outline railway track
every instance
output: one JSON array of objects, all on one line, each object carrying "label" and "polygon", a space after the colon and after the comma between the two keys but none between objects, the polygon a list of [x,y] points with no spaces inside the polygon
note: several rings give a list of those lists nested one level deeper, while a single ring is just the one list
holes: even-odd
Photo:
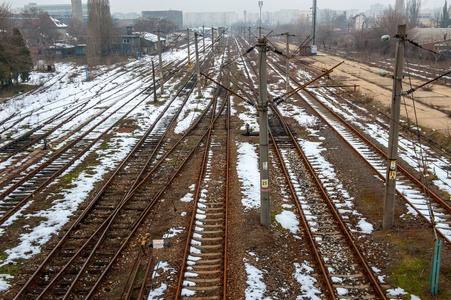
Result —
[{"label": "railway track", "polygon": [[[24,286],[18,296],[26,292],[33,294],[37,290],[38,299],[44,296],[51,291],[57,297],[70,294],[91,297],[100,281],[119,254],[135,231],[139,223],[158,199],[192,153],[190,142],[184,141],[188,133],[175,144],[152,149],[152,153],[147,158],[148,162],[143,165],[143,160],[146,156],[145,151],[156,137],[152,137],[149,141],[141,140],[132,152],[108,181],[75,222],[28,282]],[[191,79],[185,89],[188,94],[182,95],[187,99],[196,81]],[[168,120],[162,120],[158,128],[168,129]],[[90,287],[87,291],[79,281],[85,282],[90,281]],[[155,157],[157,153],[166,153],[157,161],[150,159]],[[49,269],[59,271],[53,276],[49,274]],[[176,114],[172,114],[171,123],[175,120]],[[141,166],[141,170],[137,172],[137,166]],[[181,109],[181,105],[176,105],[177,109]],[[168,151],[164,147],[172,147]],[[46,276],[51,276],[46,282]],[[197,139],[196,135],[190,139]],[[77,270],[74,275],[73,268]]]},{"label": "railway track", "polygon": [[[338,199],[331,199],[329,189],[316,173],[313,167],[314,163],[303,152],[291,130],[278,110],[274,107],[269,122],[273,144],[276,149],[276,153],[280,163],[283,167],[287,182],[290,182],[290,190],[294,199],[301,219],[308,236],[328,292],[328,298],[337,299],[343,296],[361,299],[385,299],[385,293],[376,279],[351,234],[346,224],[343,222],[336,206]],[[303,187],[295,189],[294,184]]]},{"label": "railway track", "polygon": [[[13,287],[14,299],[97,299],[113,295],[121,299],[143,299],[151,294],[173,299],[226,299],[248,292],[240,289],[248,284],[244,279],[259,281],[249,274],[247,267],[260,259],[267,261],[257,266],[276,264],[265,249],[265,258],[258,253],[261,244],[274,238],[285,242],[288,235],[292,244],[280,252],[299,257],[300,261],[276,260],[290,263],[283,268],[263,269],[261,282],[273,284],[263,297],[298,297],[306,286],[295,281],[287,283],[265,277],[278,275],[281,270],[299,273],[298,261],[312,268],[314,283],[310,286],[318,297],[330,299],[387,299],[390,287],[374,276],[376,272],[368,261],[375,262],[365,247],[357,244],[356,224],[351,221],[352,213],[346,207],[348,201],[336,179],[327,177],[323,160],[302,148],[305,141],[295,127],[288,124],[287,119],[293,117],[289,109],[297,105],[307,107],[343,140],[375,170],[379,170],[381,180],[386,169],[384,156],[373,148],[373,144],[344,120],[326,99],[334,96],[330,89],[322,88],[308,89],[291,98],[292,103],[271,108],[269,121],[272,165],[279,177],[270,183],[279,185],[275,199],[278,211],[293,210],[302,225],[289,234],[286,227],[265,229],[266,240],[247,243],[235,235],[229,241],[228,212],[233,209],[234,214],[242,208],[237,200],[238,209],[229,207],[229,172],[233,167],[230,116],[232,107],[226,90],[219,87],[205,99],[196,99],[191,95],[196,85],[196,76],[187,76],[186,83],[172,99],[161,106],[154,105],[158,117],[144,126],[131,151],[95,190],[86,202],[79,207],[71,221],[46,247],[46,253],[36,260],[38,265],[29,267]],[[28,200],[39,201],[64,170],[72,169],[84,154],[75,154],[64,162],[58,159],[33,175],[46,181],[35,183],[25,180],[10,191],[11,185],[4,188],[5,198],[17,196],[20,204],[0,218],[0,226],[10,231],[5,224],[14,213],[24,208]],[[228,86],[226,78],[246,87],[244,93],[249,100],[257,99],[255,65],[242,57],[240,68],[246,74],[222,74],[218,81]],[[83,138],[82,129],[91,123],[80,124],[79,147],[73,144],[72,148],[94,149],[102,140],[107,141],[123,119],[106,121]],[[270,60],[270,86],[275,93],[280,93],[281,72]],[[140,93],[132,107],[116,110],[112,116],[125,118],[148,98]],[[243,252],[234,266],[246,264],[245,270],[228,270],[230,261],[237,253],[228,253],[229,244]],[[432,204],[438,220],[444,219],[444,228],[450,220],[445,205]],[[226,72],[217,58],[206,74]],[[427,199],[419,198],[416,189],[414,199],[421,205],[416,212],[427,217],[423,208]],[[151,248],[152,239],[160,237],[165,240],[163,250]],[[406,177],[402,193],[409,200],[406,190],[413,190],[412,178]],[[174,195],[189,190],[193,194],[191,200],[182,201]],[[179,126],[190,118],[184,116],[195,116],[188,129],[180,130]],[[231,286],[230,281],[244,280],[240,287]],[[234,45],[243,53],[242,41],[235,40]],[[263,231],[256,222],[251,232]],[[105,115],[99,112],[95,119],[100,123]],[[253,108],[244,105],[239,107],[252,110],[259,105],[253,101]],[[168,232],[174,232],[175,239],[164,237]],[[292,76],[293,88],[296,83],[297,76]],[[296,274],[288,273],[281,281]],[[214,59],[209,57],[209,66]]]},{"label": "railway track", "polygon": [[[320,118],[335,131],[352,150],[364,160],[367,164],[381,179],[385,181],[386,165],[386,152],[379,147],[362,134],[349,123],[337,114],[331,105],[316,97],[314,93],[307,89],[300,92],[302,96],[300,100],[305,101],[309,108],[313,109]],[[414,209],[423,219],[432,225],[431,215],[429,209],[430,204],[435,218],[436,225],[440,236],[451,245],[451,206],[437,195],[433,191],[414,175],[409,172],[404,166],[398,164],[397,183],[397,192],[398,196]],[[281,74],[281,69],[276,70],[276,65],[270,64],[274,71]],[[302,85],[293,77],[290,79],[299,86]],[[328,95],[322,93],[323,99],[328,98]]]},{"label": "railway track", "polygon": [[[425,64],[421,65],[414,63],[412,63],[407,60],[405,67],[405,73],[411,76],[416,77],[422,79],[430,80],[439,76],[448,71],[448,69],[444,68],[439,68],[434,66],[430,66]],[[359,61],[363,63],[367,64],[371,66],[375,66],[384,68],[388,70],[392,70],[394,62],[392,59],[386,60],[381,60],[376,63],[369,62],[360,60],[357,58],[353,58],[353,60]],[[448,75],[443,77],[440,81],[443,84],[448,86],[451,85],[451,76]],[[342,53],[332,53],[338,56],[342,55]],[[330,51],[325,51],[326,53],[330,53]],[[407,42],[405,46],[409,45]]]},{"label": "railway track", "polygon": [[[151,80],[149,71],[142,67],[137,73],[138,75],[130,81],[124,82],[117,86],[112,85],[107,89],[108,84],[104,84],[96,89],[95,94],[84,98],[78,92],[78,95],[70,95],[63,99],[52,102],[52,110],[62,110],[52,115],[46,120],[44,120],[29,130],[24,133],[13,134],[11,130],[16,130],[18,122],[14,123],[2,132],[2,134],[8,134],[9,129],[10,138],[2,143],[0,147],[0,153],[8,153],[8,156],[4,156],[1,161],[5,161],[16,154],[39,142],[43,139],[48,137],[57,130],[75,118],[82,115],[86,116],[86,112],[93,111],[91,118],[93,120],[101,114],[106,111],[108,107],[113,106],[122,99],[128,97],[127,93],[122,92],[111,95],[102,99],[100,95],[112,93],[125,87],[141,80],[148,84]],[[73,96],[76,100],[70,105],[65,104],[55,108],[56,101],[65,101]],[[109,80],[115,80],[129,71],[125,70],[112,75]],[[45,115],[46,111],[42,107],[34,109],[40,111],[40,113]],[[73,130],[72,135],[82,128],[76,128],[79,130]],[[100,99],[92,103],[94,98]],[[35,113],[31,112],[27,117],[29,117]],[[55,144],[60,142],[57,140],[53,141]],[[63,139],[68,138],[67,133]],[[97,109],[103,106],[103,109]],[[24,121],[21,118],[19,122]]]},{"label": "railway track", "polygon": [[[39,299],[46,297],[67,298],[75,295],[90,298],[95,294],[98,286],[109,269],[133,236],[141,223],[158,200],[193,154],[205,136],[207,128],[202,122],[213,105],[212,100],[205,111],[179,140],[162,143],[167,131],[173,128],[177,116],[184,106],[180,101],[180,97],[186,102],[195,85],[195,77],[191,77],[185,86],[181,88],[180,93],[167,107],[169,112],[167,116],[160,119],[155,131],[152,135],[144,136],[134,149],[81,214],[47,257],[23,287],[16,297],[28,297]],[[171,110],[178,113],[170,113]]]},{"label": "railway track", "polygon": [[[39,192],[45,188],[93,147],[134,110],[148,99],[150,95],[143,97],[147,90],[142,90],[129,100],[116,109],[112,111],[106,116],[101,118],[101,116],[106,111],[101,109],[90,121],[89,119],[71,132],[74,135],[79,135],[72,141],[68,140],[66,145],[61,149],[53,154],[34,169],[23,175],[18,173],[24,173],[24,167],[28,166],[27,164],[10,174],[8,174],[8,178],[15,174],[14,179],[9,182],[0,195],[0,225],[4,223],[7,219],[15,213]],[[101,129],[112,118],[118,114],[122,116],[111,125]],[[66,119],[55,127],[53,131],[69,121]],[[93,126],[89,127],[91,122],[99,118],[101,119]],[[126,112],[121,111],[129,105],[134,105]],[[93,137],[93,133],[98,131],[102,132]],[[132,103],[136,99],[140,100],[136,103]],[[85,126],[89,128],[83,132]],[[81,115],[82,112],[73,113]],[[17,149],[15,153],[20,152]],[[20,160],[18,161],[23,164]]]},{"label": "railway track", "polygon": [[227,224],[228,186],[228,175],[230,152],[230,130],[229,126],[230,110],[229,98],[224,89],[219,88],[215,98],[224,101],[219,109],[214,106],[209,129],[204,150],[202,162],[194,195],[194,206],[188,231],[188,238],[186,244],[176,295],[176,299],[223,299],[227,296],[226,288],[227,252],[226,248],[227,242]]},{"label": "railway track", "polygon": [[329,190],[320,179],[311,163],[310,159],[306,157],[292,131],[276,107],[272,107],[269,117],[270,136],[275,154],[281,167],[300,220],[313,253],[324,291],[328,298],[332,299],[347,298],[370,299],[386,299],[385,292],[374,275],[347,227],[336,207],[336,199],[331,199]]},{"label": "railway track", "polygon": [[[4,189],[0,195],[0,209],[1,211],[0,224],[2,224],[39,192],[45,188],[86,153],[95,145],[122,120],[137,107],[144,102],[146,98],[142,99],[130,109],[125,112],[121,112],[122,116],[117,122],[105,129],[101,129],[103,124],[107,122],[110,118],[118,113],[136,98],[132,98],[131,100],[125,103],[98,122],[63,148],[55,153],[49,158],[35,169],[21,177],[17,177],[13,180],[11,185]],[[100,129],[102,133],[93,138],[90,134]]]},{"label": "railway track", "polygon": [[[50,139],[55,144],[59,143],[63,140],[67,140],[71,135],[77,132],[82,128],[73,128],[65,129],[71,132],[59,137],[48,138],[50,135],[73,119],[81,115],[86,116],[89,111],[93,111],[91,117],[93,120],[100,114],[124,98],[128,97],[130,92],[121,90],[140,81],[144,88],[151,83],[152,77],[150,76],[152,72],[147,60],[143,60],[121,68],[109,75],[105,70],[101,71],[102,83],[94,86],[91,85],[74,94],[66,95],[63,97],[56,95],[54,100],[48,100],[51,104],[47,103],[43,106],[34,108],[34,110],[13,122],[13,114],[2,121],[3,129],[0,134],[9,137],[0,144],[0,153],[8,153],[7,157],[3,154],[2,161],[5,161],[15,154],[28,148],[46,138]],[[175,74],[177,70],[180,71],[186,63],[182,60],[175,61],[169,61],[165,60],[163,67],[165,73],[167,74],[166,81],[172,78]],[[34,114],[51,115],[37,124],[27,124],[33,128],[25,132],[17,129],[18,125],[24,122]],[[47,90],[51,90],[53,85],[59,82],[62,77],[56,76],[50,84],[35,91],[37,97]],[[133,67],[133,75],[131,79],[125,81],[120,79],[126,74],[130,74],[130,67]],[[73,104],[67,105],[67,98],[74,98]],[[60,119],[60,123],[56,123],[57,119]],[[86,119],[82,122],[89,123]],[[21,97],[30,96],[28,95],[22,95]],[[55,114],[54,115],[54,111],[59,111]],[[111,84],[112,81],[117,84]]]}]

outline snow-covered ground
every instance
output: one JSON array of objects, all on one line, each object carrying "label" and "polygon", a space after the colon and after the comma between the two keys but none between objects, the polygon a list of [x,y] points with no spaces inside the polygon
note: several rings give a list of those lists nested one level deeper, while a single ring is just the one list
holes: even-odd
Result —
[{"label": "snow-covered ground", "polygon": [[[49,140],[56,140],[85,121],[94,117],[92,124],[98,123],[108,112],[117,111],[113,118],[107,120],[88,137],[93,139],[115,123],[121,116],[128,114],[128,118],[134,120],[139,125],[133,133],[119,133],[115,129],[111,130],[112,137],[108,142],[108,147],[100,148],[100,142],[94,146],[69,169],[62,176],[68,173],[81,163],[86,156],[96,152],[99,158],[96,165],[78,174],[71,182],[71,186],[58,194],[48,195],[49,199],[54,199],[50,208],[34,213],[23,214],[24,207],[5,222],[0,228],[0,236],[10,226],[22,218],[40,220],[35,227],[24,225],[16,245],[5,251],[0,263],[0,267],[10,263],[15,264],[24,259],[28,259],[41,252],[41,247],[67,223],[80,204],[87,199],[88,194],[107,172],[116,168],[120,161],[128,154],[139,138],[151,126],[165,105],[156,105],[151,101],[145,101],[149,95],[140,93],[150,86],[148,76],[139,73],[150,69],[150,62],[153,57],[148,56],[138,60],[132,60],[124,66],[116,66],[101,68],[98,76],[86,83],[85,68],[71,64],[56,64],[56,74],[32,73],[31,84],[40,83],[44,85],[33,93],[18,96],[0,104],[0,119],[5,119],[12,115],[15,116],[3,124],[3,128],[20,121],[14,128],[20,128],[12,133],[12,137],[18,136],[43,121],[59,115],[72,108],[80,115],[67,122],[59,129],[53,133]],[[166,62],[175,62],[186,59],[186,51],[165,53],[163,57]],[[4,273],[0,278],[0,291],[9,288],[8,280],[12,277]],[[166,98],[170,98],[178,82],[166,82]],[[88,129],[84,128],[70,138],[74,138]],[[3,168],[9,165],[8,161],[0,166]],[[59,184],[60,178],[53,183]],[[56,149],[62,145],[54,145]],[[104,111],[98,116],[99,110]],[[22,120],[22,116],[28,116]]]}]

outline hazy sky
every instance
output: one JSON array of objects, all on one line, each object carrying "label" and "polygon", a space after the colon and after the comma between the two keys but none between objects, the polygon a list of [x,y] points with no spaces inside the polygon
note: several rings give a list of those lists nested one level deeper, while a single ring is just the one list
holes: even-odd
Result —
[{"label": "hazy sky", "polygon": [[[208,12],[231,11],[241,12],[246,9],[249,12],[259,12],[258,0],[161,0],[110,0],[111,9],[112,13],[117,12],[135,12],[140,13],[144,10],[165,10],[170,9],[177,10],[181,10],[185,12]],[[317,0],[317,6],[321,9],[329,8],[338,10],[353,9],[358,9],[363,11],[369,8],[371,4],[380,3],[386,6],[390,4],[394,6],[396,0]],[[306,10],[311,8],[313,0],[264,0],[263,11],[276,11],[284,8]],[[8,0],[4,1],[0,0],[0,2],[4,2],[11,3],[13,8],[22,7],[26,4],[32,3],[45,4],[70,4],[71,0]],[[422,0],[422,7],[426,8],[443,7],[445,0]],[[82,0],[84,4],[88,0]]]}]

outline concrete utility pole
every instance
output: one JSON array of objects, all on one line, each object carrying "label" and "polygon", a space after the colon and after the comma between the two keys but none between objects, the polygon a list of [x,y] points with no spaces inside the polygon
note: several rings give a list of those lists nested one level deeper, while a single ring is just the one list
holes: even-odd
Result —
[{"label": "concrete utility pole", "polygon": [[249,44],[251,44],[251,27],[248,27],[249,38],[248,39]]},{"label": "concrete utility pole", "polygon": [[198,98],[201,98],[202,94],[201,93],[200,72],[200,64],[198,48],[198,33],[196,32],[194,33],[195,39],[196,65],[197,80],[198,94]]},{"label": "concrete utility pole", "polygon": [[152,59],[152,70],[153,86],[154,98],[154,102],[157,102],[157,93],[156,88],[155,71],[154,62]]},{"label": "concrete utility pole", "polygon": [[315,0],[313,0],[312,15],[312,36],[313,34],[312,45],[315,46],[316,46],[316,29],[317,11],[317,1]]},{"label": "concrete utility pole", "polygon": [[262,23],[262,14],[261,10],[262,12],[263,1],[258,1],[258,3],[260,11],[259,30],[259,40],[261,39],[261,35]]},{"label": "concrete utility pole", "polygon": [[157,49],[159,56],[159,63],[160,81],[160,89],[161,95],[163,95],[164,91],[164,87],[163,72],[162,55],[161,53],[162,51],[161,47],[160,34],[162,31],[158,30],[157,33],[158,41],[157,45]]},{"label": "concrete utility pole", "polygon": [[266,227],[270,227],[271,216],[270,216],[269,171],[269,159],[268,146],[269,142],[268,125],[268,105],[267,82],[266,56],[267,48],[267,42],[265,38],[258,39],[257,47],[259,51],[259,107],[258,105],[260,131],[259,135],[260,143],[260,165],[261,211],[261,224]]},{"label": "concrete utility pole", "polygon": [[280,35],[286,35],[287,38],[286,43],[286,81],[286,93],[288,93],[290,89],[290,78],[289,61],[289,54],[290,56],[289,49],[289,37],[292,36],[296,36],[294,35],[290,35],[289,32],[287,32]]},{"label": "concrete utility pole", "polygon": [[187,30],[187,35],[188,51],[188,68],[190,68],[191,67],[190,62],[190,38],[189,33],[190,31],[188,27]]},{"label": "concrete utility pole", "polygon": [[205,26],[202,26],[203,30],[202,34],[203,38],[203,53],[205,53]]},{"label": "concrete utility pole", "polygon": [[214,27],[211,28],[212,34],[212,51],[214,51],[214,45],[213,47],[214,43]]},{"label": "concrete utility pole", "polygon": [[391,111],[391,117],[388,150],[388,163],[386,175],[386,188],[384,205],[383,228],[384,230],[391,229],[394,224],[394,213],[396,184],[397,158],[399,129],[400,109],[402,86],[404,52],[406,32],[406,24],[402,25],[398,25],[398,42],[396,47],[394,72],[393,87]]}]

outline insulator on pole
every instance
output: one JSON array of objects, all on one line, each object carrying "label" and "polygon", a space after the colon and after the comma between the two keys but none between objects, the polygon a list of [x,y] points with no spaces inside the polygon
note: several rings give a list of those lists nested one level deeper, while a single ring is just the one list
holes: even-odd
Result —
[{"label": "insulator on pole", "polygon": [[378,72],[379,76],[383,77],[387,77],[388,76],[388,72],[383,70],[382,70]]},{"label": "insulator on pole", "polygon": [[381,38],[382,41],[384,42],[388,42],[390,39],[390,35],[383,35]]}]

